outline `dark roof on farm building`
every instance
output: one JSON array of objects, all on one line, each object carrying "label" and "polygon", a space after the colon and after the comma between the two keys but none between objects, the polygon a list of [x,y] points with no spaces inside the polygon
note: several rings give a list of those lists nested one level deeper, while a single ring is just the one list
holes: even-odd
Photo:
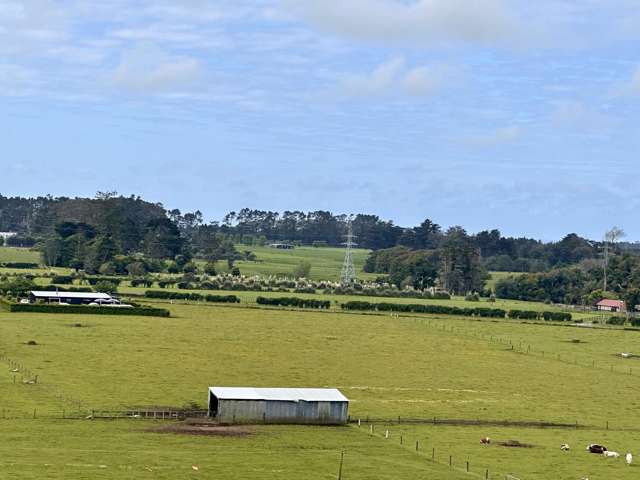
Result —
[{"label": "dark roof on farm building", "polygon": [[338,390],[334,389],[300,388],[263,388],[241,387],[211,387],[209,391],[219,399],[234,400],[254,400],[277,401],[291,401],[296,402],[300,401],[313,402],[346,402],[350,401]]}]

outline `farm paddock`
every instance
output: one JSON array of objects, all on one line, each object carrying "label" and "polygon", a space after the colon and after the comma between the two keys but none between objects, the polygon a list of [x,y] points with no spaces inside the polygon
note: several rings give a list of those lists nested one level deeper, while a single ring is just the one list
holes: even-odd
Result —
[{"label": "farm paddock", "polygon": [[[615,353],[634,351],[638,333],[478,321],[427,316],[423,318],[216,307],[171,305],[172,318],[104,317],[0,313],[0,353],[40,375],[38,385],[27,384],[7,367],[0,371],[0,476],[26,478],[121,478],[124,471],[131,478],[170,478],[214,471],[227,478],[331,478],[337,474],[341,450],[345,451],[344,478],[365,479],[471,478],[464,471],[468,459],[472,473],[486,467],[494,474],[512,474],[521,479],[637,478],[637,467],[583,453],[586,443],[603,443],[622,452],[640,444],[638,432],[637,375],[634,359],[624,359]],[[93,409],[113,410],[167,405],[207,407],[202,392],[213,382],[218,384],[336,386],[349,398],[351,419],[362,421],[345,427],[256,426],[245,436],[167,435],[149,430],[171,422],[136,419],[112,421],[62,419],[63,414],[88,417]],[[519,427],[410,424],[409,419],[519,420],[579,424],[579,428],[549,429]],[[495,444],[483,449],[478,440],[486,435],[504,443],[514,439],[534,448],[507,448]],[[562,442],[573,446],[570,452],[560,452]],[[435,447],[435,463],[429,459]]]}]

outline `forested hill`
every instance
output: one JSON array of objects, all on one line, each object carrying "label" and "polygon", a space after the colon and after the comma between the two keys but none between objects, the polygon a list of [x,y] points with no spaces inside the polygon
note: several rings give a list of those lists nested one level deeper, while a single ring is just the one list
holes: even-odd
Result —
[{"label": "forested hill", "polygon": [[[147,202],[138,197],[125,197],[110,193],[98,193],[95,198],[8,198],[0,195],[0,231],[19,233],[12,242],[26,246],[41,245],[45,239],[68,239],[80,235],[88,242],[105,236],[119,253],[144,253],[151,256],[170,257],[180,254],[203,256],[220,255],[220,249],[229,250],[229,243],[245,243],[287,242],[320,246],[340,246],[344,241],[349,217],[325,211],[304,212],[298,211],[277,212],[247,209],[229,213],[220,221],[206,223],[201,212],[183,213],[178,210],[167,210],[162,204]],[[358,246],[376,251],[367,262],[367,269],[372,272],[389,273],[394,258],[415,261],[429,257],[416,252],[440,252],[447,247],[467,252],[464,262],[480,260],[486,270],[530,272],[546,271],[553,268],[577,264],[588,259],[602,258],[603,244],[570,234],[558,242],[544,243],[535,239],[503,237],[497,229],[470,234],[460,227],[445,229],[429,219],[414,227],[400,227],[375,215],[358,214],[353,217],[352,225]]]}]

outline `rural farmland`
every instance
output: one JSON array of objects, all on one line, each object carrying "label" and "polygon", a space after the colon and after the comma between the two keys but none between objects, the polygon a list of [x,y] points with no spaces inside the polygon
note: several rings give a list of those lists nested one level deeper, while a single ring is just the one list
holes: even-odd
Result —
[{"label": "rural farmland", "polygon": [[482,0],[0,0],[0,284],[0,480],[640,480],[640,202],[638,165],[640,102],[640,1]]},{"label": "rural farmland", "polygon": [[[64,479],[65,474],[98,478],[118,478],[125,470],[130,478],[144,478],[152,472],[161,478],[199,473],[205,475],[227,472],[228,478],[294,478],[309,464],[308,478],[326,478],[336,474],[341,451],[345,450],[345,478],[405,478],[467,478],[466,461],[476,473],[490,471],[493,479],[511,473],[521,478],[544,479],[553,470],[559,479],[572,479],[576,470],[595,477],[635,478],[635,469],[587,455],[585,444],[602,442],[622,450],[631,449],[640,439],[636,428],[636,387],[640,371],[633,372],[634,362],[614,354],[632,349],[638,335],[635,331],[580,329],[575,327],[487,322],[432,316],[365,315],[353,313],[170,304],[171,319],[8,313],[0,313],[0,350],[4,364],[0,400],[3,410],[3,474]],[[208,386],[223,385],[338,387],[351,401],[351,423],[344,428],[257,426],[212,436],[184,434],[167,428],[176,421],[135,419],[107,421],[94,412],[206,408]],[[531,444],[534,448],[480,447],[479,440],[482,436]],[[575,449],[567,453],[559,451],[560,443],[569,443]],[[6,359],[20,365],[20,372],[11,372]],[[461,420],[474,421],[478,425],[456,426]],[[38,384],[23,383],[38,374]],[[27,433],[46,432],[46,447],[41,436]],[[535,427],[540,422],[565,426]],[[456,459],[452,469],[448,465],[449,455]],[[129,444],[131,454],[119,453]],[[438,457],[430,460],[434,447]]]}]

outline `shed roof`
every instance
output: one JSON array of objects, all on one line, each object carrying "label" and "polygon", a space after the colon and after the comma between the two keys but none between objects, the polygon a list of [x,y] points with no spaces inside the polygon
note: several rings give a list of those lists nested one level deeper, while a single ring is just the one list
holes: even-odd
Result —
[{"label": "shed roof", "polygon": [[263,388],[241,387],[210,387],[210,392],[214,394],[218,399],[237,400],[256,400],[279,401],[291,401],[296,402],[300,401],[315,402],[346,402],[350,401],[337,389],[299,388]]},{"label": "shed roof", "polygon": [[108,300],[112,298],[111,296],[105,293],[83,292],[67,292],[45,291],[32,291],[29,293],[37,298],[65,298],[88,299],[99,299]]},{"label": "shed roof", "polygon": [[620,300],[616,300],[604,299],[599,302],[598,302],[597,306],[614,307],[616,307],[621,308],[625,306],[625,302]]}]

